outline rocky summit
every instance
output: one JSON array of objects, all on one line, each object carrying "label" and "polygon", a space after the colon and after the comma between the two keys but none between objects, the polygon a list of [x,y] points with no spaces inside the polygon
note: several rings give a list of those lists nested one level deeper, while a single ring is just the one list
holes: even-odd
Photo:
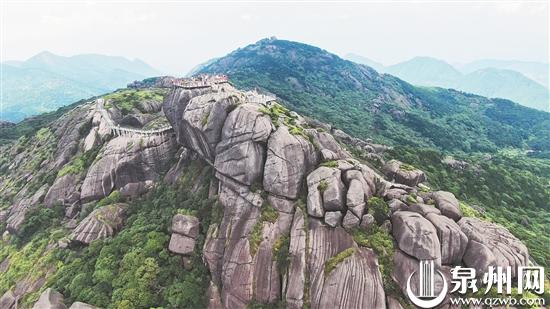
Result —
[{"label": "rocky summit", "polygon": [[[18,302],[37,308],[83,308],[103,307],[134,308],[165,306],[173,308],[245,308],[267,304],[289,308],[399,308],[411,306],[405,292],[408,276],[417,270],[418,260],[433,260],[437,268],[447,274],[451,266],[463,265],[483,271],[487,266],[529,266],[530,256],[526,246],[502,226],[470,216],[451,192],[429,190],[429,178],[422,170],[397,160],[384,161],[384,152],[391,148],[350,136],[329,125],[288,110],[275,95],[237,89],[225,80],[204,76],[200,84],[171,84],[169,88],[128,88],[78,106],[33,135],[1,149],[11,160],[2,162],[0,223],[4,232],[0,260],[3,272],[10,275],[0,286],[2,308],[17,308]],[[17,266],[21,259],[33,259],[34,265]],[[25,269],[23,274],[13,267]]]}]

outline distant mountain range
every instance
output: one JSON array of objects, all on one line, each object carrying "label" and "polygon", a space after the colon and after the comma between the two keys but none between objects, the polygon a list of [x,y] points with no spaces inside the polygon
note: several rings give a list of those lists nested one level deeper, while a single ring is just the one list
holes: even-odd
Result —
[{"label": "distant mountain range", "polygon": [[108,92],[121,87],[132,81],[160,75],[160,72],[141,60],[129,60],[125,58],[92,54],[85,54],[68,57],[61,56],[48,52],[42,52],[24,61],[9,61],[1,64],[3,72],[1,82],[3,86],[2,111],[0,119],[16,122],[26,117],[54,110],[60,107],[84,98]]},{"label": "distant mountain range", "polygon": [[490,97],[498,97],[512,100],[528,107],[546,111],[550,111],[548,80],[549,68],[548,64],[535,62],[488,60],[482,60],[455,67],[444,61],[428,57],[416,57],[410,60],[387,66],[362,56],[349,53],[346,58],[357,63],[368,65],[379,72],[393,75],[413,84],[423,86],[436,86],[446,88],[451,88]]}]

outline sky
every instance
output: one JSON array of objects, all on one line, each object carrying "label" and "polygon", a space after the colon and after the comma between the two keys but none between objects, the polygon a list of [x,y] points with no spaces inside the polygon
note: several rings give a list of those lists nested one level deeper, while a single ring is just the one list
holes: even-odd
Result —
[{"label": "sky", "polygon": [[219,57],[266,37],[274,37],[312,44],[342,56],[348,53],[355,53],[387,65],[407,60],[416,56],[431,56],[456,64],[481,59],[499,59],[549,62],[549,1],[424,1],[324,1],[266,1],[262,2],[240,1],[182,1],[172,0],[150,1],[62,1],[0,0],[1,30],[1,61],[26,59],[44,50],[66,56],[85,53],[94,53],[140,59],[167,74],[183,75],[196,65],[214,57]]}]

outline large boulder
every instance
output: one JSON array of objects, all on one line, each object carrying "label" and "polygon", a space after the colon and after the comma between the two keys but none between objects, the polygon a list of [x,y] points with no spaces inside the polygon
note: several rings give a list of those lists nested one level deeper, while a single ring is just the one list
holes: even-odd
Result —
[{"label": "large boulder", "polygon": [[168,170],[177,150],[175,142],[171,135],[165,135],[163,136],[157,136],[143,137],[139,139],[123,136],[112,139],[104,148],[97,161],[89,168],[81,188],[81,200],[84,202],[100,199],[110,194],[113,189],[120,189],[129,184],[134,183],[144,183],[147,181],[156,181]]},{"label": "large boulder", "polygon": [[80,196],[80,183],[82,176],[77,174],[70,173],[57,178],[49,189],[44,199],[44,203],[47,207],[51,207],[57,204],[66,205],[71,205],[75,202],[79,200]]},{"label": "large boulder", "polygon": [[[346,204],[349,210],[358,217],[362,216],[365,209],[366,203],[365,197],[364,186],[359,179],[352,179],[349,183],[349,187],[346,196]],[[348,175],[350,171],[345,174]]]},{"label": "large boulder", "polygon": [[306,129],[305,131],[312,139],[312,140],[317,146],[320,150],[323,160],[335,160],[351,158],[351,155],[344,149],[340,145],[331,134],[322,130],[310,129]]},{"label": "large boulder", "polygon": [[194,216],[180,214],[176,214],[172,220],[172,225],[171,229],[172,233],[175,233],[188,236],[188,237],[195,238],[199,235],[199,220]]},{"label": "large boulder", "polygon": [[195,239],[184,235],[176,234],[178,233],[173,233],[171,236],[168,249],[173,253],[183,255],[188,255],[192,253],[193,253],[195,246]]},{"label": "large boulder", "polygon": [[441,247],[441,259],[442,264],[455,265],[460,264],[468,243],[468,238],[461,230],[459,226],[450,218],[434,213],[430,213],[425,216],[434,226],[436,228]]},{"label": "large boulder", "polygon": [[462,211],[460,210],[459,203],[454,194],[444,191],[437,191],[430,194],[430,196],[435,202],[437,208],[442,212],[440,213],[456,221],[460,220],[462,217]]},{"label": "large boulder", "polygon": [[307,178],[308,194],[307,199],[308,215],[316,217],[322,217],[325,210],[330,211],[339,211],[344,209],[345,199],[345,187],[341,180],[341,173],[340,169],[321,166],[309,174]]},{"label": "large boulder", "polygon": [[510,266],[512,271],[512,276],[516,278],[518,266],[527,266],[529,262],[529,255],[526,246],[506,229],[493,223],[487,222],[474,218],[463,217],[458,223],[462,231],[468,237],[469,241],[463,259],[464,263],[469,267],[475,268],[478,274],[482,274],[488,271],[488,266],[500,266],[504,268]]},{"label": "large boulder", "polygon": [[247,185],[251,185],[262,179],[265,153],[265,147],[262,143],[266,142],[272,130],[271,120],[258,110],[259,106],[251,104],[244,104],[239,106],[228,115],[222,130],[221,139],[216,148],[216,156],[214,164],[217,172],[233,179]]},{"label": "large boulder", "polygon": [[37,302],[34,304],[33,309],[65,309],[67,308],[64,303],[64,299],[63,295],[56,291],[48,287],[41,295]]},{"label": "large boulder", "polygon": [[422,171],[396,160],[391,160],[384,165],[383,170],[384,174],[389,178],[399,183],[407,185],[412,187],[418,185],[418,184],[427,180],[425,173]]},{"label": "large boulder", "polygon": [[432,223],[417,213],[406,211],[399,211],[392,214],[391,221],[393,229],[393,235],[397,242],[400,249],[406,253],[418,259],[427,260],[433,259],[440,260],[441,256],[441,247],[437,232]]},{"label": "large boulder", "polygon": [[101,207],[93,211],[84,219],[80,223],[74,230],[71,235],[71,240],[84,244],[89,244],[95,240],[113,236],[118,230],[122,227],[128,205],[120,203]]},{"label": "large boulder", "polygon": [[171,238],[169,244],[169,250],[174,253],[183,255],[187,255],[191,254],[194,250],[197,237],[199,233],[199,221],[196,217],[188,215],[177,214],[173,217],[171,230],[172,232]]},{"label": "large boulder", "polygon": [[317,157],[314,147],[306,139],[301,136],[291,134],[286,126],[282,125],[269,137],[267,148],[267,156],[264,171],[263,186],[265,190],[275,195],[278,195],[293,199],[299,196],[304,178],[308,172],[317,162]]}]

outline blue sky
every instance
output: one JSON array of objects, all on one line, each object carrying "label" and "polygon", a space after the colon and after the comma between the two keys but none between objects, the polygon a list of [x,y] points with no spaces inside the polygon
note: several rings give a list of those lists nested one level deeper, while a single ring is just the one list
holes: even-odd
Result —
[{"label": "blue sky", "polygon": [[362,3],[352,2],[248,2],[214,1],[208,2],[154,1],[28,1],[2,0],[2,60],[22,60],[44,50],[67,56],[82,53],[94,53],[139,58],[167,73],[176,74],[185,73],[195,65],[211,58],[224,55],[234,49],[270,36],[309,43],[339,54],[356,53],[386,64],[391,64],[418,56],[433,56],[455,64],[480,59],[509,59],[548,62],[549,44],[549,1],[371,1]]}]

